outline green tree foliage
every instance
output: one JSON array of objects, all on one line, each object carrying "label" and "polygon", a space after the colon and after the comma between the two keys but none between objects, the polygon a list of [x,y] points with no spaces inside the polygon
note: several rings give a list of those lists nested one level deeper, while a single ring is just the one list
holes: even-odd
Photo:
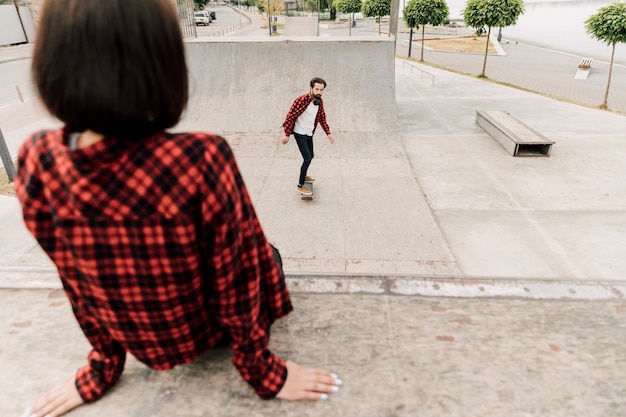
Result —
[{"label": "green tree foliage", "polygon": [[309,12],[316,12],[318,11],[318,7],[321,8],[321,5],[319,5],[317,0],[305,0],[304,3],[305,10]]},{"label": "green tree foliage", "polygon": [[466,7],[463,11],[463,15],[465,24],[470,27],[476,28],[479,34],[486,25],[488,27],[484,60],[481,77],[485,76],[487,57],[490,38],[491,27],[505,27],[513,25],[517,22],[519,16],[523,14],[525,10],[523,0],[468,0]]},{"label": "green tree foliage", "polygon": [[209,0],[194,0],[194,9],[197,10],[204,10],[205,7]]},{"label": "green tree foliage", "polygon": [[360,12],[362,7],[362,0],[334,0],[333,5],[339,12],[344,13],[353,13]]},{"label": "green tree foliage", "polygon": [[334,19],[333,13],[335,13],[335,9],[333,4],[333,0],[304,0],[304,6],[305,10],[312,13],[317,13],[319,9],[322,14],[326,9],[330,9],[331,20],[335,20]]},{"label": "green tree foliage", "polygon": [[409,53],[409,58],[411,55],[411,50],[413,29],[422,26],[421,43],[421,54],[420,61],[423,61],[424,51],[424,45],[425,25],[430,25],[437,26],[447,22],[449,15],[449,9],[445,0],[410,0],[403,10],[403,18],[406,24],[411,30],[410,34]]},{"label": "green tree foliage", "polygon": [[626,43],[626,3],[614,3],[608,6],[600,8],[597,13],[591,16],[586,20],[585,25],[586,31],[591,37],[612,47],[612,50],[610,63],[608,80],[603,103],[600,108],[608,108],[608,100],[615,49],[617,43]]},{"label": "green tree foliage", "polygon": [[379,36],[381,32],[380,25],[381,17],[384,16],[390,15],[391,11],[391,0],[365,0],[364,4],[363,2],[362,13],[367,17],[376,17],[379,24]]},{"label": "green tree foliage", "polygon": [[251,0],[251,5],[257,8],[259,12],[259,13],[263,13],[266,11],[267,7],[267,1],[265,0]]},{"label": "green tree foliage", "polygon": [[349,33],[351,37],[351,31],[352,23],[354,19],[353,14],[361,11],[362,7],[362,0],[335,0],[333,3],[333,7],[340,12],[347,14],[351,14],[350,24],[349,25],[350,29]]}]

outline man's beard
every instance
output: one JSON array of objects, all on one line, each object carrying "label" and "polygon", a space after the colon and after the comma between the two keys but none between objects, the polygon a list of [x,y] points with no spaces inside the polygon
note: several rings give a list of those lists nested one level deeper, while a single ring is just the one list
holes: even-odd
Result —
[{"label": "man's beard", "polygon": [[321,94],[313,94],[313,96],[312,94],[313,98],[318,99],[318,101],[321,97]]}]

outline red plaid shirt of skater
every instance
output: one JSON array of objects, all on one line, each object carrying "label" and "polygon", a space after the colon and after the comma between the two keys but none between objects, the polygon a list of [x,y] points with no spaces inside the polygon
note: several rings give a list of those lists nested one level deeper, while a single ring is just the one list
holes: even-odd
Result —
[{"label": "red plaid shirt of skater", "polygon": [[76,385],[82,398],[88,402],[98,399],[121,376],[127,352],[154,369],[165,370],[194,360],[205,351],[215,346],[229,344],[233,349],[232,361],[242,376],[261,398],[272,398],[282,389],[287,373],[284,362],[268,350],[269,327],[274,320],[288,314],[292,308],[283,277],[260,225],[230,148],[222,137],[202,133],[160,134],[141,140],[122,140],[107,138],[91,146],[73,151],[68,148],[68,132],[63,129],[40,132],[31,136],[21,147],[16,189],[23,208],[24,221],[56,266],[77,320],[93,348],[88,357],[88,364],[76,373]]},{"label": "red plaid shirt of skater", "polygon": [[[306,109],[313,100],[312,94],[308,93],[297,98],[293,103],[289,111],[283,124],[284,131],[286,136],[290,136],[292,133],[296,122],[298,118]],[[313,132],[314,133],[318,123],[322,126],[322,128],[327,135],[330,135],[330,129],[327,123],[323,102],[321,98],[319,100],[319,108],[316,117]]]}]

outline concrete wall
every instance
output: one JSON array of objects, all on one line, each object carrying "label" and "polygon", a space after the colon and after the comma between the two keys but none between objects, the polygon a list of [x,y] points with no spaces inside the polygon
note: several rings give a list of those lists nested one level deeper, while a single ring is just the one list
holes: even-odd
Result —
[{"label": "concrete wall", "polygon": [[199,41],[189,41],[186,45],[188,64],[190,72],[190,100],[187,112],[180,126],[185,129],[204,130],[218,133],[279,131],[291,104],[296,97],[309,91],[309,80],[316,76],[324,78],[328,84],[323,96],[328,121],[333,131],[372,132],[397,131],[395,103],[394,56],[393,40],[351,37],[337,38],[313,38],[299,37],[291,39],[284,37],[278,40],[211,38]]},{"label": "concrete wall", "polygon": [[22,28],[17,10],[15,9],[14,5],[0,5],[0,45],[9,45],[27,42],[26,34]]}]

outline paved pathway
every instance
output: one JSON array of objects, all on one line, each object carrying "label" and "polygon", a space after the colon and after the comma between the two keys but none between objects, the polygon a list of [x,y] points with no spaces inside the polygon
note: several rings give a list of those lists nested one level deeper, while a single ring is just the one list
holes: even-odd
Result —
[{"label": "paved pathway", "polygon": [[[489,55],[485,73],[489,79],[552,97],[563,99],[588,106],[597,107],[602,104],[608,80],[609,63],[595,60],[588,78],[583,80],[573,79],[582,56],[575,55],[510,41],[504,38],[500,44],[507,55]],[[481,74],[484,58],[484,54],[455,53],[430,50],[424,50],[424,63],[454,70],[454,71],[475,76]],[[608,103],[610,109],[626,115],[626,66],[614,64],[613,68]],[[404,56],[408,56],[408,41],[403,34],[397,44],[397,52]],[[416,42],[412,50],[412,58],[419,60],[420,54],[419,42]]]}]

